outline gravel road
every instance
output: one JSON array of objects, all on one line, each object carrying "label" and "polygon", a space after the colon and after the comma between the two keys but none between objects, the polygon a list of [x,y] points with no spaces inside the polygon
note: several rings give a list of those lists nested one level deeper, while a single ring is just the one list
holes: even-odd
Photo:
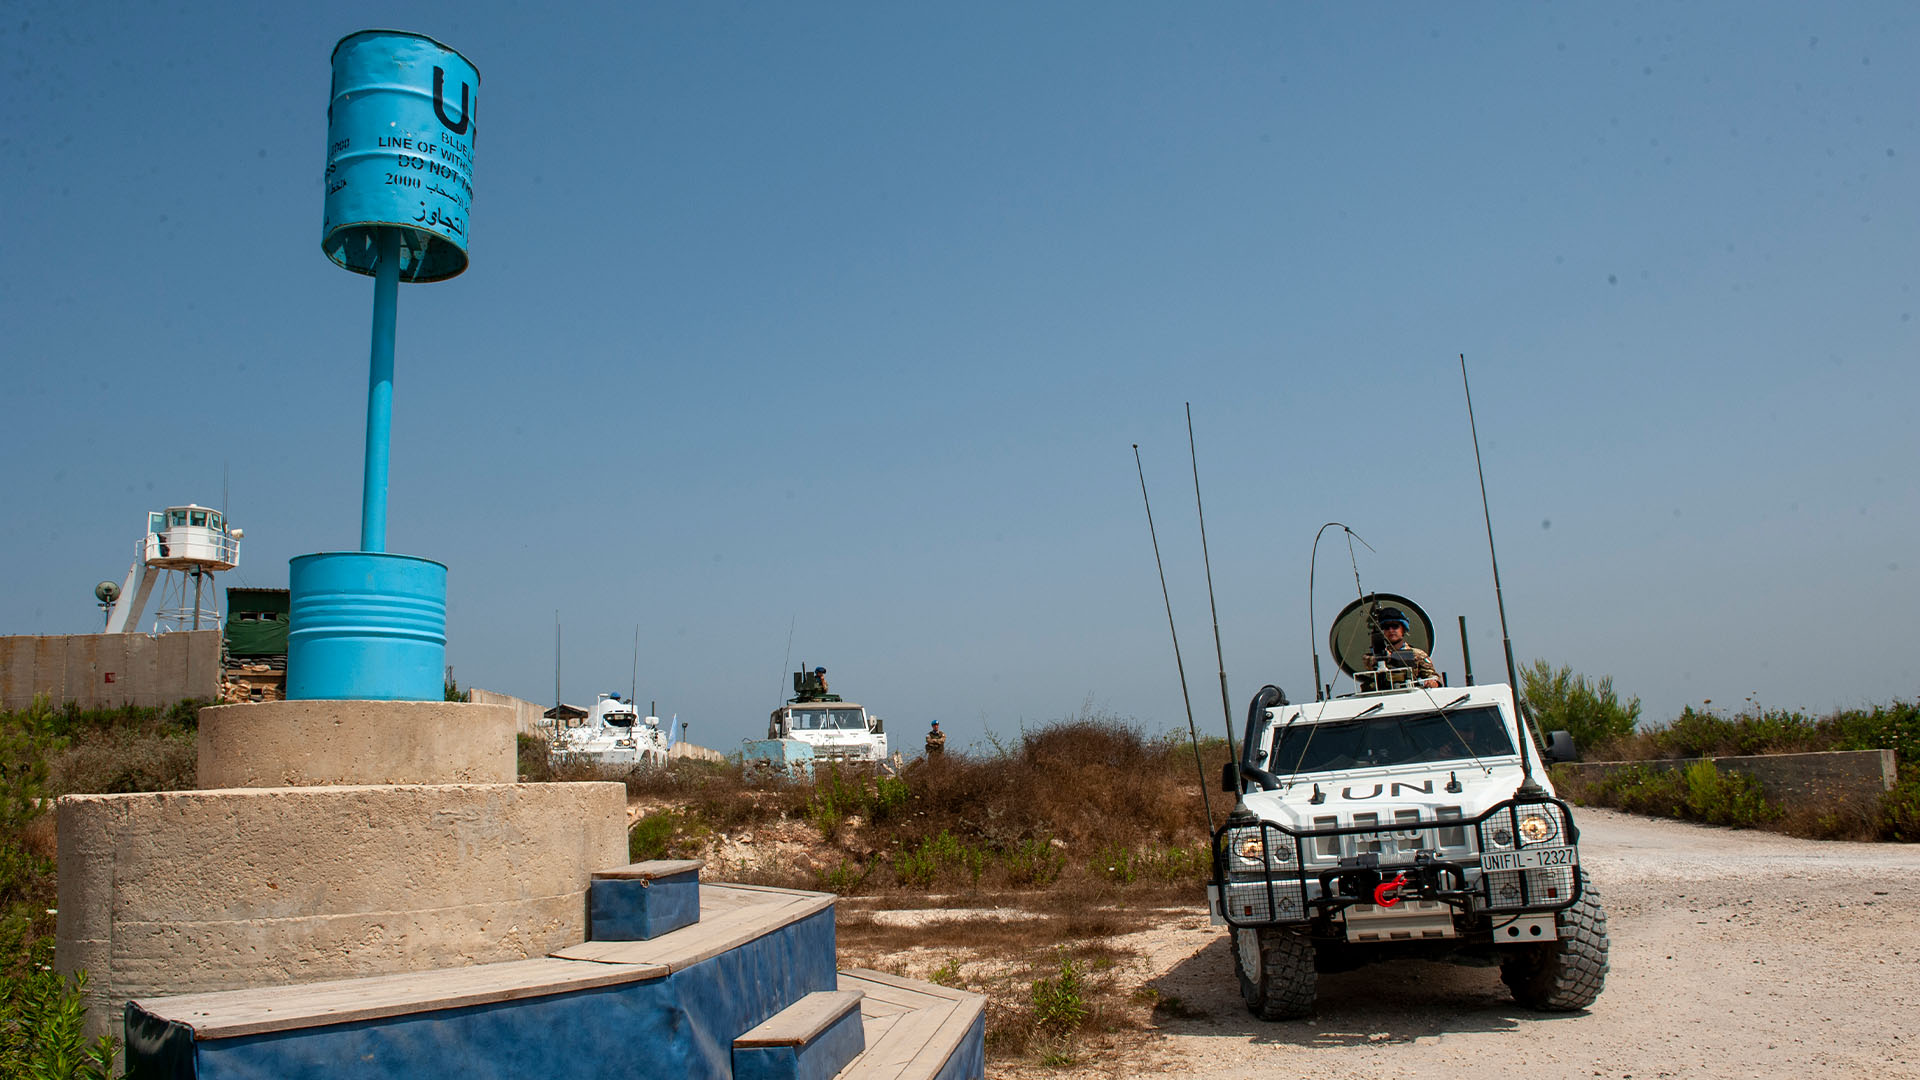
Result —
[{"label": "gravel road", "polygon": [[1034,1070],[1033,1076],[1137,1076],[1369,1078],[1404,1077],[1644,1078],[1669,1077],[1920,1078],[1920,846],[1820,842],[1641,818],[1592,809],[1581,812],[1583,859],[1606,900],[1612,943],[1607,989],[1589,1012],[1538,1014],[1514,1005],[1494,970],[1422,962],[1321,976],[1318,1015],[1306,1021],[1269,1023],[1253,1019],[1240,1002],[1226,936],[1199,913],[1123,941],[1146,957],[1140,979],[1175,1005],[1157,1011],[1148,1037],[1122,1051],[1089,1055],[1072,1071]]}]

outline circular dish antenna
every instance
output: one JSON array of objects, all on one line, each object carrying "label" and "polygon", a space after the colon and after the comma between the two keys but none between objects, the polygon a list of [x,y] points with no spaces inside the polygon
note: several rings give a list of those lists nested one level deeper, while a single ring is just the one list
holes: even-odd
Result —
[{"label": "circular dish antenna", "polygon": [[99,602],[103,604],[112,604],[119,598],[121,591],[119,584],[109,580],[102,580],[95,587],[94,594]]},{"label": "circular dish antenna", "polygon": [[1365,656],[1369,650],[1376,610],[1397,607],[1408,619],[1410,624],[1403,643],[1431,654],[1433,650],[1434,632],[1431,619],[1415,602],[1397,594],[1373,593],[1349,603],[1335,618],[1329,632],[1329,646],[1335,661],[1341,670],[1350,676],[1365,666]]}]

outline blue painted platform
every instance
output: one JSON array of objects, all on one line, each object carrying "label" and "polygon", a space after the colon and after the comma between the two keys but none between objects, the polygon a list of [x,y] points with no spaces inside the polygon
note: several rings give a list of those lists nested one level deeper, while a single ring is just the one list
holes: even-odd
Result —
[{"label": "blue painted platform", "polygon": [[[849,1024],[843,1008],[814,1040],[823,1048],[793,1055],[790,1075],[829,1076],[850,1080],[962,1080],[984,1076],[983,997],[872,972],[835,971],[832,895],[753,886],[699,885],[699,921],[646,940],[588,941],[544,958],[404,974],[133,1001],[127,1004],[127,1075],[133,1080],[263,1080],[267,1078],[551,1078],[662,1076],[746,1080],[779,1055],[740,1058],[735,1041],[779,1017],[800,1018],[828,991],[859,992],[859,1024]],[[740,1073],[735,1061],[757,1062]]]}]

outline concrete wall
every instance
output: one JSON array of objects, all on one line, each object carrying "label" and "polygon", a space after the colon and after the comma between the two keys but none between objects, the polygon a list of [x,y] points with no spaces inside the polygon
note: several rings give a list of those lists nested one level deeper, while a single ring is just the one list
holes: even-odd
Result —
[{"label": "concrete wall", "polygon": [[717,751],[712,749],[680,741],[669,748],[669,760],[679,760],[683,758],[690,758],[696,760],[719,762],[724,760],[724,755]]},{"label": "concrete wall", "polygon": [[1626,768],[1683,769],[1700,761],[1709,761],[1721,772],[1748,775],[1757,781],[1768,799],[1783,801],[1870,804],[1895,785],[1896,776],[1895,755],[1891,749],[1880,750],[1846,751],[1621,762],[1565,763],[1554,766],[1556,779],[1564,775],[1578,782],[1593,782]]},{"label": "concrete wall", "polygon": [[141,634],[0,637],[0,708],[16,710],[28,707],[36,695],[46,695],[55,706],[74,701],[82,707],[167,706],[187,698],[214,699],[219,695],[221,630],[211,629],[150,636]]},{"label": "concrete wall", "polygon": [[543,714],[550,707],[508,695],[472,687],[467,692],[467,700],[476,704],[506,705],[514,709],[515,729],[519,734],[541,734],[541,728],[537,725]]}]

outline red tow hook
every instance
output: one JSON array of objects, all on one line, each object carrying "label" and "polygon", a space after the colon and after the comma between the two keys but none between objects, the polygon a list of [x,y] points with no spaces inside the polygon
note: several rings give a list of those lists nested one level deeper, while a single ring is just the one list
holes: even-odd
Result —
[{"label": "red tow hook", "polygon": [[1407,884],[1407,878],[1405,872],[1401,872],[1394,879],[1382,883],[1375,887],[1373,894],[1374,903],[1379,906],[1386,907],[1391,907],[1401,902],[1400,889]]}]

